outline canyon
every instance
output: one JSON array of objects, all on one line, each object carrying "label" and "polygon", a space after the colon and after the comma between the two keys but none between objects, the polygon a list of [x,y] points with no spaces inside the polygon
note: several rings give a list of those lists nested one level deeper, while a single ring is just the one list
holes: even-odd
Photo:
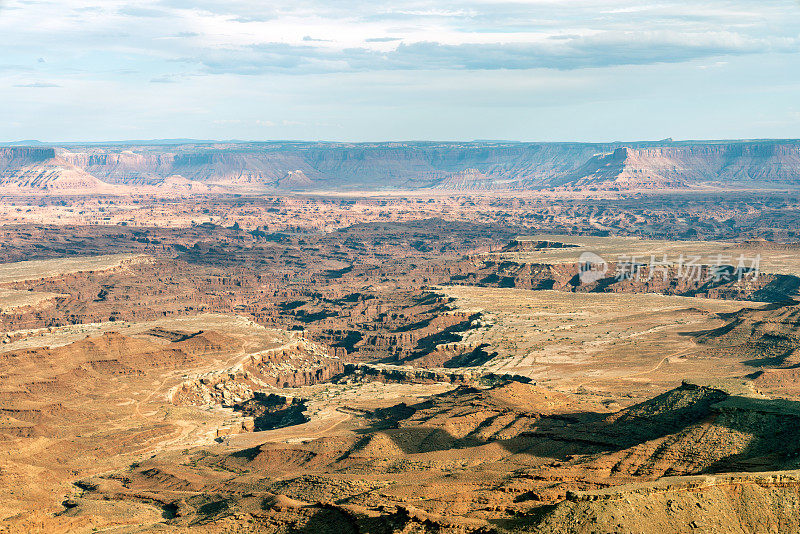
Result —
[{"label": "canyon", "polygon": [[[451,191],[436,188],[399,192],[220,192],[208,177],[190,179],[209,188],[179,195],[143,194],[158,182],[131,175],[111,186],[131,188],[125,195],[16,191],[0,198],[0,532],[314,532],[434,533],[773,531],[796,529],[800,494],[797,436],[799,386],[800,194],[784,190],[624,191]],[[44,147],[37,152],[5,152],[6,165],[37,165],[55,158],[72,167],[112,165],[108,159],[81,162]],[[161,156],[147,164],[174,177],[173,161]],[[584,280],[586,253],[603,270]],[[461,172],[460,183],[489,176],[487,170]],[[693,276],[686,276],[684,259],[698,257]],[[294,183],[316,179],[310,169]]]}]

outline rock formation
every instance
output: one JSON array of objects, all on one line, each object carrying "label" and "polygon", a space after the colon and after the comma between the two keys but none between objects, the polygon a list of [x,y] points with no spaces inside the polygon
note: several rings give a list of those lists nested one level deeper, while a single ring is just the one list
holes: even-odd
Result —
[{"label": "rock formation", "polygon": [[795,141],[733,141],[729,142],[637,142],[624,144],[552,143],[422,143],[254,143],[158,146],[101,146],[42,148],[12,147],[0,148],[0,185],[12,193],[15,189],[49,191],[86,191],[91,188],[106,193],[120,192],[106,184],[121,184],[140,188],[155,186],[161,191],[207,193],[199,184],[214,185],[229,189],[325,190],[436,189],[459,191],[559,188],[586,190],[640,190],[732,186],[742,188],[800,187],[800,145]]}]

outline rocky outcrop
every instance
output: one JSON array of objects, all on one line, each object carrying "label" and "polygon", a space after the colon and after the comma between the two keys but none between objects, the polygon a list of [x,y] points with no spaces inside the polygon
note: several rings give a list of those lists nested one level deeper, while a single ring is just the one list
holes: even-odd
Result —
[{"label": "rocky outcrop", "polygon": [[[168,176],[178,176],[193,182],[224,184],[251,184],[264,185],[280,183],[291,187],[308,180],[300,175],[317,174],[296,155],[288,151],[265,150],[254,147],[243,148],[235,147],[172,147],[164,149],[145,147],[118,150],[103,148],[88,148],[83,151],[61,150],[60,155],[63,159],[110,183],[145,185],[159,185]],[[296,175],[293,179],[290,172]]]},{"label": "rocky outcrop", "polygon": [[0,190],[7,193],[31,193],[42,192],[58,194],[115,194],[124,192],[125,188],[104,183],[84,170],[69,164],[61,160],[55,158],[28,164],[10,165],[0,172]]},{"label": "rocky outcrop", "polygon": [[252,399],[236,405],[234,409],[242,413],[242,415],[253,419],[253,430],[258,431],[268,430],[305,423],[310,420],[304,413],[307,408],[305,400],[298,398],[291,398],[273,394],[265,394],[261,392],[255,392]]},{"label": "rocky outcrop", "polygon": [[[800,286],[800,278],[792,275],[779,275],[759,273],[758,277],[752,276],[747,267],[700,265],[689,276],[676,265],[666,267],[652,266],[646,263],[628,264],[609,263],[601,279],[583,282],[580,277],[580,263],[531,263],[508,260],[500,261],[477,257],[474,269],[451,275],[451,283],[463,285],[540,290],[548,289],[575,292],[635,293],[659,293],[668,295],[768,302],[783,302],[796,297]],[[504,251],[538,250],[542,243],[530,242],[511,243]]]},{"label": "rocky outcrop", "polygon": [[762,186],[779,185],[797,185],[800,181],[800,146],[795,143],[763,142],[746,143],[728,143],[657,147],[621,147],[612,152],[595,156],[579,168],[556,179],[550,183],[574,187],[591,186],[603,188],[629,189],[634,188],[685,188],[691,185],[706,183],[747,185],[756,183]]},{"label": "rocky outcrop", "polygon": [[664,156],[660,149],[649,149],[637,150],[622,146],[609,154],[601,154],[594,156],[586,163],[572,172],[552,180],[550,184],[557,185],[609,189],[622,189],[647,188],[662,189],[687,188],[690,181],[703,182],[702,169],[693,169],[682,164],[679,158]]},{"label": "rocky outcrop", "polygon": [[63,194],[95,192],[112,194],[119,191],[116,188],[99,180],[81,167],[77,167],[65,160],[58,157],[54,148],[31,147],[0,147],[0,191],[7,193],[20,193],[43,192]]},{"label": "rocky outcrop", "polygon": [[[798,529],[800,485],[796,464],[799,409],[789,400],[760,398],[747,383],[705,385],[688,383],[642,403],[611,413],[591,398],[515,381],[504,381],[488,388],[462,385],[412,403],[342,406],[336,409],[356,421],[353,434],[337,430],[317,439],[266,441],[248,449],[204,451],[182,465],[149,458],[122,472],[100,475],[80,483],[87,489],[81,499],[115,500],[144,498],[177,505],[183,519],[174,519],[169,526],[225,519],[225,527],[269,513],[268,525],[276,525],[277,514],[307,508],[311,502],[345,502],[371,521],[356,528],[333,527],[336,532],[587,532],[792,532]],[[283,399],[262,397],[264,403],[283,411],[296,403]],[[198,476],[210,469],[228,476],[211,482]],[[409,517],[429,527],[422,529],[409,524]],[[248,502],[253,502],[252,515],[242,515]],[[310,530],[324,532],[330,520]],[[214,495],[214,507],[200,491]],[[475,517],[493,526],[485,528]]]},{"label": "rocky outcrop", "polygon": [[403,366],[398,366],[382,364],[345,364],[342,375],[336,378],[341,383],[370,381],[389,382],[412,384],[423,384],[442,383],[465,384],[476,382],[490,383],[512,381],[512,382],[529,383],[530,379],[524,376],[508,374],[499,375],[483,372],[479,370],[463,369],[448,371],[440,369],[422,369]]},{"label": "rocky outcrop", "polygon": [[567,499],[545,514],[543,521],[537,527],[537,532],[554,533],[626,532],[631,533],[662,532],[705,532],[728,533],[763,532],[792,532],[800,529],[800,471],[783,471],[754,474],[728,474],[708,476],[672,477],[650,483],[635,484],[603,490],[570,492]]},{"label": "rocky outcrop", "polygon": [[286,388],[313,385],[327,380],[343,371],[344,367],[340,359],[332,354],[332,351],[321,345],[301,339],[279,347],[250,354],[239,364],[229,369],[210,372],[185,381],[170,392],[171,403],[178,405],[217,405],[229,407],[248,401],[255,396],[255,391],[264,388]]}]

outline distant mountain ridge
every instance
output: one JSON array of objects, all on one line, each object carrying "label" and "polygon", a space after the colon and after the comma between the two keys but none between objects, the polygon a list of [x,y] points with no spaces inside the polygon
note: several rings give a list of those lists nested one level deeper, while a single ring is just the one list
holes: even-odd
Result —
[{"label": "distant mountain ridge", "polygon": [[112,193],[117,192],[114,187],[102,181],[80,168],[74,166],[58,156],[54,148],[38,148],[16,147],[14,148],[0,148],[0,192],[11,193],[32,193],[36,192],[69,193],[79,191],[99,193]]},{"label": "distant mountain ridge", "polygon": [[[122,145],[0,146],[0,192],[16,188],[35,191],[47,184],[47,190],[91,189],[120,192],[139,187],[176,188],[181,191],[236,190],[411,190],[432,188],[453,191],[562,189],[623,190],[684,189],[706,186],[745,188],[800,188],[800,140],[702,142],[676,142],[668,140],[655,142],[613,143],[430,142],[346,143],[277,142],[251,143],[213,143]],[[46,175],[49,180],[35,178]]]}]

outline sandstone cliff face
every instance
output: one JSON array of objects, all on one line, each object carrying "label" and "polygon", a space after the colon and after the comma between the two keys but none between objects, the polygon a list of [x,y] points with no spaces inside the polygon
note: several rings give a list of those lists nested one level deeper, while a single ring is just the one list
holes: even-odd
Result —
[{"label": "sandstone cliff face", "polygon": [[158,185],[168,176],[180,176],[187,180],[211,183],[227,183],[268,185],[284,180],[292,173],[317,175],[315,170],[294,154],[287,152],[253,149],[245,150],[236,148],[222,149],[205,148],[190,150],[176,150],[167,148],[160,152],[126,150],[117,152],[112,149],[101,148],[83,152],[60,151],[61,157],[72,164],[82,168],[106,182],[142,185]]},{"label": "sandstone cliff face", "polygon": [[688,186],[689,181],[703,181],[703,170],[684,165],[680,158],[675,155],[666,156],[658,149],[635,150],[624,146],[609,154],[602,154],[594,156],[586,163],[574,171],[551,181],[552,185],[591,186],[603,188],[684,188]]},{"label": "sandstone cliff face", "polygon": [[46,161],[55,158],[55,150],[51,148],[10,147],[0,147],[0,171],[10,166],[19,165],[29,165]]},{"label": "sandstone cliff face", "polygon": [[63,194],[78,193],[97,193],[112,194],[125,191],[124,187],[116,187],[103,182],[82,169],[73,166],[57,158],[36,162],[24,162],[20,165],[10,165],[4,170],[0,171],[0,190],[8,193],[47,192]]},{"label": "sandstone cliff face", "polygon": [[152,154],[139,153],[128,150],[117,152],[110,151],[94,152],[76,152],[61,150],[58,155],[70,164],[83,169],[95,176],[109,183],[122,183],[138,185],[151,185],[159,183],[162,178],[175,174],[170,171],[174,165],[175,155],[170,153]]},{"label": "sandstone cliff face", "polygon": [[262,387],[283,388],[298,387],[317,384],[330,379],[344,370],[344,365],[338,357],[330,354],[329,348],[301,339],[280,347],[249,355],[245,361],[233,368],[220,371],[210,372],[185,381],[170,393],[170,401],[177,405],[201,405],[216,404],[229,407],[253,398],[255,391]]},{"label": "sandstone cliff face", "polygon": [[98,179],[86,171],[57,156],[55,148],[21,147],[0,147],[0,191],[7,193],[49,192],[62,194],[77,193],[115,193],[116,189]]},{"label": "sandstone cliff face", "polygon": [[602,188],[685,188],[692,184],[711,183],[783,185],[800,183],[800,148],[795,144],[755,143],[699,145],[675,147],[641,148],[621,147],[608,154],[596,155],[580,167],[550,182],[559,185],[582,186],[598,186]]},{"label": "sandstone cliff face", "polygon": [[653,148],[639,151],[644,158],[656,157],[677,162],[681,173],[691,179],[715,181],[714,174],[719,181],[743,181],[783,183],[797,183],[800,178],[800,146],[796,143],[778,143],[762,142],[752,143],[724,144]]},{"label": "sandstone cliff face", "polygon": [[730,184],[753,187],[800,186],[800,143],[793,141],[756,141],[752,142],[595,144],[583,143],[360,143],[250,143],[207,145],[145,146],[96,146],[77,148],[0,148],[0,171],[19,181],[21,170],[34,165],[59,165],[73,173],[80,172],[106,183],[142,186],[164,184],[167,177],[180,177],[185,180],[225,186],[254,187],[296,190],[333,189],[408,189],[435,188],[451,190],[535,189],[552,187],[614,189],[684,188],[704,184]]}]

